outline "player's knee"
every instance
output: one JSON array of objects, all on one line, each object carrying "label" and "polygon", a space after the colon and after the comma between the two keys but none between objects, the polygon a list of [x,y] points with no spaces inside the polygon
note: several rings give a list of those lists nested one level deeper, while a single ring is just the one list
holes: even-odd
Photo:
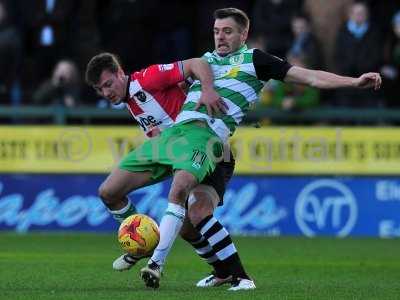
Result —
[{"label": "player's knee", "polygon": [[171,189],[169,194],[168,198],[171,202],[176,203],[182,205],[184,204],[188,195],[188,191],[186,187],[182,185],[183,186],[175,186],[174,189]]},{"label": "player's knee", "polygon": [[98,191],[98,195],[107,206],[114,204],[118,201],[119,197],[114,193],[112,188],[107,184],[106,183],[102,183],[99,188]]},{"label": "player's knee", "polygon": [[181,171],[177,171],[177,172],[174,176],[173,182],[169,193],[169,201],[177,204],[184,205],[191,189],[197,184],[197,181],[195,177],[191,174],[185,171],[179,170]]},{"label": "player's knee", "polygon": [[213,214],[213,206],[211,205],[195,205],[191,206],[188,212],[188,216],[191,223],[195,226],[196,226],[203,220],[208,216]]}]

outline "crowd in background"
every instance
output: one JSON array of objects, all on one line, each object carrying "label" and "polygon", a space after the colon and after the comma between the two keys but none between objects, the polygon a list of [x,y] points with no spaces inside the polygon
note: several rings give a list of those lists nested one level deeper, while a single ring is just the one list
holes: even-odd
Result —
[{"label": "crowd in background", "polygon": [[350,76],[357,76],[365,72],[380,71],[384,81],[382,91],[346,89],[321,93],[312,89],[270,81],[260,96],[262,103],[285,109],[303,109],[320,105],[347,107],[400,107],[400,1],[372,0],[360,2],[352,0],[252,0],[242,1],[214,0],[210,1],[134,0],[0,0],[0,105],[63,105],[69,107],[83,105],[102,106],[105,102],[83,83],[83,75],[86,64],[92,56],[102,51],[110,51],[119,55],[126,71],[133,71],[154,63],[166,63],[187,58],[200,56],[205,52],[213,49],[213,10],[223,7],[236,7],[245,11],[251,19],[251,27],[248,44],[283,58],[294,64],[317,69],[322,69]]}]

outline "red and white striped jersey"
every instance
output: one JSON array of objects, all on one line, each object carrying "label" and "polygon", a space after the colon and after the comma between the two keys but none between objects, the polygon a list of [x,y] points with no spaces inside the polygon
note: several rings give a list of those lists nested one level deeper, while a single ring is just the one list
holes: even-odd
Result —
[{"label": "red and white striped jersey", "polygon": [[178,85],[178,83],[184,81],[183,71],[181,62],[176,62],[172,64],[153,65],[138,72],[134,72],[130,76],[128,84],[128,99],[126,102],[127,107],[133,116],[137,121],[147,136],[150,137],[157,135],[164,129],[171,126],[174,122],[177,115],[180,111],[186,97],[185,93]]}]

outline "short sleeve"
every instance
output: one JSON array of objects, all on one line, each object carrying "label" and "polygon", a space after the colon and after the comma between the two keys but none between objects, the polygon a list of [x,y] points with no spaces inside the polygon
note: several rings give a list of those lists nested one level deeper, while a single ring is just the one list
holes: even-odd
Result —
[{"label": "short sleeve", "polygon": [[255,49],[253,53],[253,62],[258,80],[267,81],[270,79],[280,80],[282,81],[285,77],[288,71],[292,66],[288,62],[273,55],[263,52],[259,49]]},{"label": "short sleeve", "polygon": [[140,83],[143,88],[149,91],[154,90],[162,90],[175,85],[184,80],[183,70],[181,61],[169,64],[161,64],[149,66],[149,67],[140,71],[136,76]]}]

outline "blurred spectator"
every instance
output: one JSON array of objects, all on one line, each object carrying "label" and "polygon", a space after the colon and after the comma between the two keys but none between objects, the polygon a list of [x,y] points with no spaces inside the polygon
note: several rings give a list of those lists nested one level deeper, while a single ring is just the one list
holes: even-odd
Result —
[{"label": "blurred spectator", "polygon": [[389,106],[400,106],[400,41],[400,10],[392,17],[392,25],[390,38],[386,42],[384,55],[385,63],[381,70],[382,75],[384,80],[383,91],[385,95],[386,101]]},{"label": "blurred spectator", "polygon": [[16,89],[18,83],[17,72],[20,64],[21,52],[21,39],[19,33],[14,25],[10,22],[8,6],[6,1],[0,1],[0,71],[0,103],[14,103],[19,101],[19,99],[13,98],[13,89]]},{"label": "blurred spectator", "polygon": [[194,56],[193,37],[192,31],[194,18],[194,5],[190,1],[172,0],[159,2],[157,12],[157,22],[161,24],[155,34],[153,42],[153,63],[163,63],[186,59]]},{"label": "blurred spectator", "polygon": [[[260,96],[261,104],[285,110],[293,110],[297,111],[319,106],[319,90],[308,86],[287,83],[275,80],[272,80],[263,90]],[[290,54],[287,59],[290,64],[308,68],[306,56],[301,55]]]},{"label": "blurred spectator", "polygon": [[321,46],[322,62],[324,65],[324,69],[330,71],[334,71],[334,50],[336,35],[341,25],[347,20],[348,10],[354,0],[336,0],[332,1],[322,0],[304,0],[304,10],[310,17],[312,30]]},{"label": "blurred spectator", "polygon": [[[75,35],[75,43],[73,46],[73,52],[70,57],[77,63],[79,70],[84,70],[90,58],[102,51],[103,47],[101,40],[100,30],[101,24],[105,20],[99,20],[98,18],[108,1],[102,0],[86,0],[84,1],[79,1],[79,11],[76,12],[77,17],[77,21],[74,26],[77,28]],[[81,97],[86,105],[95,105],[98,97],[92,88],[84,84],[81,87]],[[84,79],[82,76],[82,83]]]},{"label": "blurred spectator", "polygon": [[[105,50],[111,52],[116,53],[124,62],[126,70],[139,69],[155,62],[152,59],[153,40],[157,29],[166,25],[158,22],[157,17],[158,5],[161,0],[104,0],[100,8],[98,19],[98,23],[100,24],[101,40]],[[177,16],[171,15],[170,18],[174,18]],[[163,49],[163,51],[169,51],[169,49]]]},{"label": "blurred spectator", "polygon": [[[348,20],[341,29],[338,34],[335,49],[335,61],[337,72],[342,75],[357,77],[361,74],[368,72],[379,71],[381,66],[383,57],[382,40],[378,30],[369,21],[369,13],[368,8],[364,3],[358,2],[350,6]],[[338,90],[335,104],[339,106],[368,107],[373,107],[382,106],[383,102],[379,93],[371,90],[348,89]]]},{"label": "blurred spectator", "polygon": [[314,69],[322,67],[320,50],[319,46],[315,38],[310,29],[309,19],[304,15],[295,15],[291,21],[291,27],[294,38],[291,46],[289,50],[289,57],[302,57],[308,67]]},{"label": "blurred spectator", "polygon": [[265,39],[265,47],[266,51],[280,57],[284,57],[289,49],[292,40],[291,21],[294,15],[299,12],[301,8],[302,0],[256,0],[253,10],[252,26],[254,29],[253,36],[263,36]]},{"label": "blurred spectator", "polygon": [[371,12],[372,12],[370,17],[371,21],[380,29],[382,35],[386,35],[387,33],[391,31],[391,21],[392,17],[400,8],[400,1],[396,0],[363,0],[368,6]]},{"label": "blurred spectator", "polygon": [[[24,84],[26,89],[33,90],[39,83],[43,81],[50,72],[53,67],[61,57],[70,57],[72,53],[72,47],[75,46],[75,37],[77,32],[76,23],[76,16],[80,1],[76,0],[32,0],[28,1],[20,0],[20,11],[25,33],[24,40],[26,63],[24,67]],[[30,96],[28,91],[28,97]]]},{"label": "blurred spectator", "polygon": [[56,64],[51,78],[40,85],[39,89],[35,91],[33,96],[34,104],[39,105],[59,105],[67,107],[73,107],[78,105],[80,101],[80,94],[81,82],[79,73],[76,65],[74,62],[67,60],[61,60]]},{"label": "blurred spectator", "polygon": [[105,1],[91,0],[87,0],[83,1],[79,1],[79,5],[77,7],[78,11],[76,13],[76,22],[74,22],[74,28],[76,28],[74,41],[76,41],[72,47],[72,56],[77,63],[80,70],[85,69],[86,65],[90,58],[101,51],[102,49],[99,25],[97,21],[98,12],[102,9],[102,5]]},{"label": "blurred spectator", "polygon": [[248,39],[246,43],[249,49],[250,48],[256,48],[261,50],[264,52],[266,52],[265,47],[265,39],[263,36],[259,35],[257,36],[253,36],[249,38]]}]

